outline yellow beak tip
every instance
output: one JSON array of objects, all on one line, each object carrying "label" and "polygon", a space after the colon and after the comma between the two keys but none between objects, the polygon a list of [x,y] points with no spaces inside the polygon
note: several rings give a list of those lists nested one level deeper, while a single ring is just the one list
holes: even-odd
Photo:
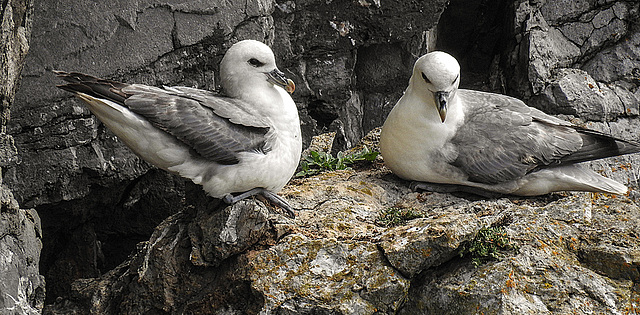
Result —
[{"label": "yellow beak tip", "polygon": [[295,84],[291,79],[287,79],[287,84],[285,88],[288,93],[292,94],[295,90]]}]

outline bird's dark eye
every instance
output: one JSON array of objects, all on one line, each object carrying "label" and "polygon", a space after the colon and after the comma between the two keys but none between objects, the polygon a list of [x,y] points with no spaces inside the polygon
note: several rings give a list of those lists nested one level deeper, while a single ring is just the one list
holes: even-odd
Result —
[{"label": "bird's dark eye", "polygon": [[430,84],[431,83],[429,79],[428,79],[424,73],[420,73],[422,74],[422,78],[424,79],[426,83]]},{"label": "bird's dark eye", "polygon": [[248,60],[248,62],[249,64],[255,67],[260,67],[264,65],[264,63],[254,58],[252,58]]}]

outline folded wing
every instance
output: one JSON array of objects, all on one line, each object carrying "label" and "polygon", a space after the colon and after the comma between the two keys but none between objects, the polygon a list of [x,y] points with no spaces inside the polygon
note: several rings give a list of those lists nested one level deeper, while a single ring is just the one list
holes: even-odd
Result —
[{"label": "folded wing", "polygon": [[576,127],[567,122],[546,114],[536,109],[526,106],[523,102],[511,97],[495,94],[466,90],[458,90],[459,96],[465,104],[465,121],[452,140],[458,151],[458,157],[451,163],[467,174],[471,181],[493,184],[504,182],[519,178],[538,169],[570,164],[612,156],[640,151],[640,147],[635,143],[613,138],[601,133]]},{"label": "folded wing", "polygon": [[[178,87],[164,89],[138,84],[127,84],[109,80],[105,80],[78,73],[69,73],[57,71],[57,75],[69,83],[60,87],[68,91],[85,93],[94,97],[107,99],[116,102],[148,120],[157,128],[173,135],[204,158],[222,164],[235,164],[239,162],[238,154],[242,152],[267,153],[270,149],[270,143],[274,136],[274,129],[269,125],[269,121],[264,119],[247,104],[241,101],[214,94],[210,92],[195,89]],[[247,117],[254,117],[250,121]]]}]

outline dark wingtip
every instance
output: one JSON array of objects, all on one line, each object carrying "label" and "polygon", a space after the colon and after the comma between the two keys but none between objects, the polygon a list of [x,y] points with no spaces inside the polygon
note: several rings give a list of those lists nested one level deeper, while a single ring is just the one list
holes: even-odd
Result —
[{"label": "dark wingtip", "polygon": [[96,97],[109,99],[122,104],[129,95],[121,90],[128,84],[115,81],[102,79],[89,75],[77,72],[69,72],[57,70],[52,70],[52,72],[68,83],[63,85],[55,85],[59,88],[72,93],[84,93]]}]

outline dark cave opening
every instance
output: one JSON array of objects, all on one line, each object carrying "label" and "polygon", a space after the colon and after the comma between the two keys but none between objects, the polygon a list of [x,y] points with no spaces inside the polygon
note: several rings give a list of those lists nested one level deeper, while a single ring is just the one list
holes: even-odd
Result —
[{"label": "dark cave opening", "polygon": [[469,88],[481,90],[492,90],[490,79],[493,65],[506,44],[504,40],[509,20],[508,7],[511,2],[504,0],[484,0],[480,1],[468,0],[452,0],[442,14],[437,27],[437,36],[436,49],[447,52],[454,56],[460,64],[462,74],[460,86],[464,88]]}]

